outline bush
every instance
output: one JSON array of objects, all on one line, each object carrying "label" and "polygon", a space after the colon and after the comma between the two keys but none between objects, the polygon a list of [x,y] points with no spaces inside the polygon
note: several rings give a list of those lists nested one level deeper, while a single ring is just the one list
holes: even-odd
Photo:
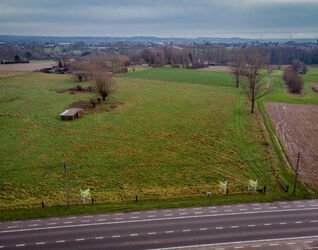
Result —
[{"label": "bush", "polygon": [[295,71],[293,67],[287,67],[284,72],[283,77],[283,79],[285,83],[288,88],[289,92],[294,93],[301,93],[304,84],[302,78],[298,75],[297,71]]}]

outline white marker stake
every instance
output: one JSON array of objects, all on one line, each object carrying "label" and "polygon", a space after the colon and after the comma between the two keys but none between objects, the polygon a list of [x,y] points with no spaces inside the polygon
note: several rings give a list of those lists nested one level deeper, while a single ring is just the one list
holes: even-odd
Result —
[{"label": "white marker stake", "polygon": [[223,190],[224,194],[225,194],[227,190],[227,181],[225,182],[220,181],[219,188],[219,192],[222,192]]},{"label": "white marker stake", "polygon": [[249,181],[248,190],[250,191],[252,188],[256,193],[257,187],[257,179],[256,181],[250,180]]},{"label": "white marker stake", "polygon": [[90,189],[86,189],[84,192],[81,188],[80,190],[81,194],[81,198],[83,201],[85,205],[85,198],[90,199],[91,199],[90,196]]}]

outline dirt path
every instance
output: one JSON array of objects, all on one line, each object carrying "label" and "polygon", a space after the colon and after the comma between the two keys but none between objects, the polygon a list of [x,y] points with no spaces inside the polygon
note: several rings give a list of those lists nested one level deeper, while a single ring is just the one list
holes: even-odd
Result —
[{"label": "dirt path", "polygon": [[267,111],[276,129],[276,131],[280,139],[283,143],[288,155],[292,162],[293,166],[296,166],[298,152],[301,152],[301,157],[299,169],[300,174],[310,185],[314,185],[318,189],[318,105],[295,104],[277,103],[266,103]]},{"label": "dirt path", "polygon": [[222,72],[231,73],[231,68],[228,66],[209,66],[209,67],[198,69],[199,70],[207,71]]},{"label": "dirt path", "polygon": [[3,71],[33,71],[38,70],[44,68],[52,67],[52,66],[57,63],[53,61],[47,61],[43,62],[30,63],[12,64],[0,64],[0,70]]}]

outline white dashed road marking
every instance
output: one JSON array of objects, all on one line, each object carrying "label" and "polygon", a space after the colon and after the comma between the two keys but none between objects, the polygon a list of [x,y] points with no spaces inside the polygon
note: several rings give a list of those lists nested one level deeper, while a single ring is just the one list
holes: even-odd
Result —
[{"label": "white dashed road marking", "polygon": [[293,242],[289,242],[285,244],[289,245],[295,245],[297,243]]},{"label": "white dashed road marking", "polygon": [[133,236],[138,236],[140,234],[131,234],[128,236],[135,237]]},{"label": "white dashed road marking", "polygon": [[103,239],[105,237],[102,236],[98,236],[100,237],[96,237],[94,238],[98,240],[99,239]]},{"label": "white dashed road marking", "polygon": [[46,243],[44,242],[37,242],[36,245],[44,245]]},{"label": "white dashed road marking", "polygon": [[56,243],[61,243],[65,242],[65,240],[57,240]]},{"label": "white dashed road marking", "polygon": [[113,235],[112,238],[119,238],[121,236],[119,235]]},{"label": "white dashed road marking", "polygon": [[24,247],[26,245],[24,244],[17,244],[16,247]]},{"label": "white dashed road marking", "polygon": [[107,221],[107,219],[99,219],[96,221]]}]

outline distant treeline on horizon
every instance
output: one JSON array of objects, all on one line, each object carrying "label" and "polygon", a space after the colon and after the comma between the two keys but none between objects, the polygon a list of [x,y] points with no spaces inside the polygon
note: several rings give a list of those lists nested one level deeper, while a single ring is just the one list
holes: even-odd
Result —
[{"label": "distant treeline on horizon", "polygon": [[285,43],[291,41],[297,43],[317,43],[317,38],[313,38],[279,39],[258,39],[234,37],[230,38],[223,38],[199,37],[195,38],[177,37],[166,37],[144,36],[118,37],[107,36],[103,37],[83,36],[26,36],[4,35],[0,35],[0,42],[10,42],[47,43],[60,43],[58,42],[72,43],[80,41],[87,43],[94,43],[107,42],[114,43],[119,41],[132,42],[157,42],[170,43],[168,42],[177,43],[238,43],[247,43],[258,42],[267,43],[271,42],[276,43]]}]

